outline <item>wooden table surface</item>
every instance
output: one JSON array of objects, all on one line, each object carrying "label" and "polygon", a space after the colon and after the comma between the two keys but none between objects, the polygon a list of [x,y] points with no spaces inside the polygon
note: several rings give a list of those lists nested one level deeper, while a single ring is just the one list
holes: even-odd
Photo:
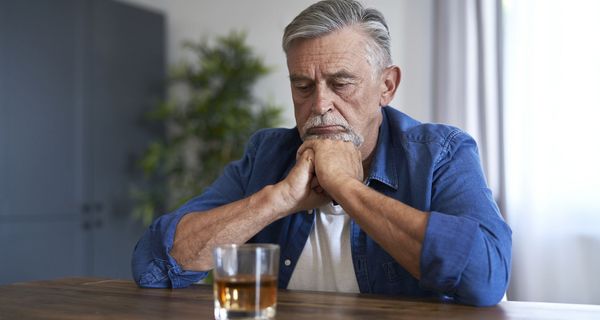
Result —
[{"label": "wooden table surface", "polygon": [[[140,289],[130,280],[111,280],[92,278],[68,278],[59,280],[26,282],[0,286],[0,319],[177,319],[213,319],[213,303],[212,286],[198,285],[183,289]],[[587,305],[521,302],[503,302],[496,307],[478,308],[474,307],[363,294],[348,294],[279,290],[277,319],[308,319],[312,320],[331,319],[539,319],[600,319],[600,306]]]}]

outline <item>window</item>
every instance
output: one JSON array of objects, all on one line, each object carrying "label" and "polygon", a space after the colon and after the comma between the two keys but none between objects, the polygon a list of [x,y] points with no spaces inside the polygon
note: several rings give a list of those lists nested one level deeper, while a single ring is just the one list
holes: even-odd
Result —
[{"label": "window", "polygon": [[504,0],[504,117],[507,215],[514,232],[513,278],[509,299],[585,303],[600,303],[600,226],[600,43],[598,35],[600,28],[600,1],[590,0]]}]

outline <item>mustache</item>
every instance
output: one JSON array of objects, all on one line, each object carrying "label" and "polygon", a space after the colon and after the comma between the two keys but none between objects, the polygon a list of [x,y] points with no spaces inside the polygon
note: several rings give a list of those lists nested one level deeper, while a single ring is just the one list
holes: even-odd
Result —
[{"label": "mustache", "polygon": [[[352,142],[357,147],[361,146],[365,139],[361,135],[354,131],[354,129],[343,117],[331,114],[325,114],[320,116],[314,116],[308,119],[303,128],[303,133],[302,140],[325,138]],[[343,131],[335,134],[323,136],[312,134],[309,133],[310,129],[323,126],[337,126],[342,127]]]},{"label": "mustache", "polygon": [[311,129],[315,127],[326,126],[338,126],[342,127],[345,131],[349,131],[350,126],[346,120],[341,117],[330,114],[326,114],[319,116],[314,116],[310,118],[306,122],[303,127],[303,131],[306,132]]}]

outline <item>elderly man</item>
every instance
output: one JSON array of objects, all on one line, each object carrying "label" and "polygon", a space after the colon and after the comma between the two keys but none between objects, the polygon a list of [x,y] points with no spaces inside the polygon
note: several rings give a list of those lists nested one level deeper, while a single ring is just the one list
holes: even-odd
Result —
[{"label": "elderly man", "polygon": [[312,5],[297,16],[285,29],[282,46],[286,54],[297,126],[293,129],[269,129],[260,131],[251,137],[243,158],[228,165],[221,176],[203,193],[174,212],[158,218],[140,240],[133,254],[133,272],[135,280],[142,287],[184,287],[203,278],[212,267],[211,249],[218,244],[254,242],[278,243],[281,247],[279,288],[372,293],[421,297],[434,297],[474,305],[492,305],[499,302],[508,287],[511,257],[511,231],[500,215],[482,172],[475,141],[459,129],[443,125],[423,124],[388,106],[400,82],[400,69],[391,63],[389,31],[381,13],[352,0],[325,0]]}]

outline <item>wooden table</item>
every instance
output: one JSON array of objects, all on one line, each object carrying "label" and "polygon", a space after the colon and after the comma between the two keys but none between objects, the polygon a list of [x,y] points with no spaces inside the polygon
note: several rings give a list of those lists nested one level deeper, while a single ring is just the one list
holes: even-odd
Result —
[{"label": "wooden table", "polygon": [[[177,319],[213,319],[213,303],[212,286],[199,285],[184,289],[140,289],[130,280],[107,280],[92,278],[69,278],[57,280],[29,282],[0,286],[0,319]],[[600,306],[567,304],[521,302],[504,302],[494,307],[482,308],[363,294],[344,294],[279,290],[277,319],[293,320],[300,319],[320,320],[333,319],[375,319],[379,320],[392,319],[600,319]]]}]

